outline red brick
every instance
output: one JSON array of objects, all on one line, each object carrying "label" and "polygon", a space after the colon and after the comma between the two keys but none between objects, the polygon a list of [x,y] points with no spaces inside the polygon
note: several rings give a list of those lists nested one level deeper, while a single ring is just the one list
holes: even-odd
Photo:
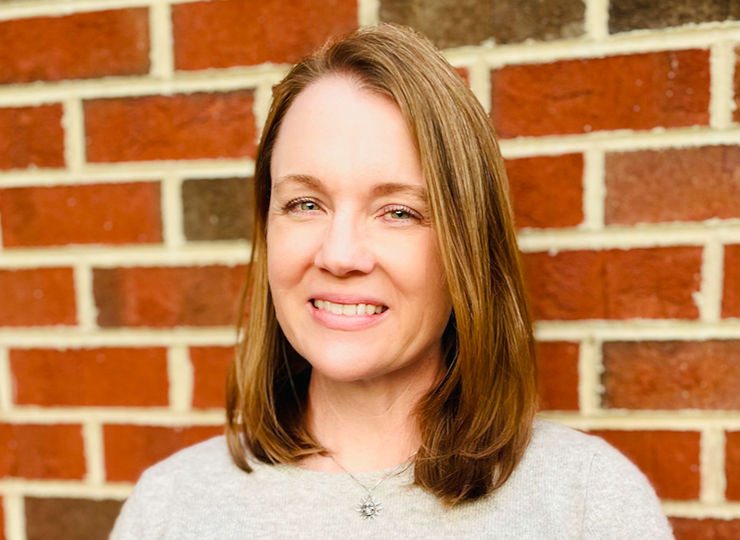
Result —
[{"label": "red brick", "polygon": [[76,324],[76,313],[73,274],[72,268],[38,268],[36,269],[0,270],[0,326],[29,326],[72,325]]},{"label": "red brick", "polygon": [[605,223],[628,225],[639,223],[654,223],[672,221],[700,221],[714,218],[727,219],[740,217],[740,178],[734,173],[740,166],[740,146],[716,146],[710,147],[673,149],[658,151],[650,150],[606,155],[606,185],[607,189],[605,215]]},{"label": "red brick", "polygon": [[169,427],[143,426],[132,425],[105,425],[104,430],[105,460],[108,481],[135,482],[144,470],[179,450],[215,436],[223,434],[223,426]]},{"label": "red brick", "polygon": [[259,2],[239,0],[222,0],[218,2],[198,2],[172,5],[175,64],[177,70],[195,70],[260,64],[267,62],[292,64],[325,42],[330,37],[347,33],[358,27],[357,0],[334,0],[330,2],[263,0]]},{"label": "red brick", "polygon": [[119,162],[132,161],[254,157],[256,152],[256,122],[253,112],[254,94],[250,89],[222,93],[202,93],[90,100],[84,103],[87,158],[89,162]]},{"label": "red brick", "polygon": [[734,431],[730,432],[726,432],[726,457],[725,474],[727,482],[726,491],[726,499],[733,501],[740,501],[740,431]]},{"label": "red brick", "polygon": [[612,342],[603,344],[604,372],[602,378],[604,389],[604,406],[608,408],[659,410],[700,409],[740,410],[740,340],[711,340],[697,342],[679,341]]},{"label": "red brick", "polygon": [[700,436],[699,432],[681,431],[630,431],[605,430],[590,432],[603,438],[627,457],[646,475],[656,490],[657,495],[662,499],[683,500],[697,499],[700,491]]},{"label": "red brick", "polygon": [[740,538],[740,520],[708,519],[698,519],[671,517],[670,520],[676,540],[735,540]]},{"label": "red brick", "polygon": [[64,151],[64,131],[62,125],[63,108],[59,103],[32,107],[0,108],[0,170],[19,169],[32,167],[47,168],[58,168],[65,166]]},{"label": "red brick", "polygon": [[102,348],[98,349],[73,349],[62,351],[47,349],[18,349],[9,351],[12,375],[15,382],[15,402],[24,405],[63,406],[166,406],[168,402],[167,352],[165,348]]},{"label": "red brick", "polygon": [[659,127],[678,127],[709,124],[709,50],[684,50],[562,61],[546,64],[507,66],[492,73],[492,98],[491,117],[501,138],[585,133],[589,131],[627,129],[644,130]]},{"label": "red brick", "polygon": [[5,540],[5,527],[3,504],[4,505],[2,498],[0,498],[0,540]]},{"label": "red brick", "polygon": [[455,69],[459,75],[463,78],[464,82],[469,86],[470,86],[469,73],[469,69],[465,67],[456,67]]},{"label": "red brick", "polygon": [[546,252],[523,253],[523,266],[531,300],[534,317],[541,320],[615,319],[644,318],[673,318],[692,319],[698,317],[698,310],[691,296],[699,290],[702,250],[698,247],[667,247],[624,250],[584,251],[567,251],[552,255]]},{"label": "red brick", "polygon": [[234,347],[191,347],[190,352],[190,357],[194,370],[194,381],[193,408],[225,408],[225,384],[227,369],[234,356]]},{"label": "red brick", "polygon": [[722,317],[731,318],[740,318],[740,244],[735,245],[726,245],[724,251],[724,278],[722,308]]},{"label": "red brick", "polygon": [[200,267],[145,267],[94,269],[94,295],[98,311],[98,324],[103,327],[161,327],[184,326],[230,326],[236,323],[236,314],[247,271],[244,266],[204,266]]},{"label": "red brick", "polygon": [[162,230],[160,204],[160,184],[153,182],[74,186],[0,188],[0,215],[2,219],[3,246],[7,247],[64,245],[69,244],[107,244],[154,243],[162,241]]},{"label": "red brick", "polygon": [[0,447],[3,451],[0,455],[0,477],[16,477],[32,479],[82,479],[86,473],[82,433],[82,425],[39,425],[17,424],[0,424]]},{"label": "red brick", "polygon": [[571,155],[534,157],[506,161],[506,168],[514,210],[516,228],[526,228],[571,227],[579,225],[583,220],[583,157],[580,153]]},{"label": "red brick", "polygon": [[29,82],[38,80],[53,81],[68,79],[96,78],[115,75],[141,75],[149,72],[148,10],[143,8],[121,10],[79,13],[66,16],[20,19],[0,22],[0,50],[4,51],[0,58],[0,84]]},{"label": "red brick", "polygon": [[579,344],[567,342],[538,342],[536,348],[537,352],[538,388],[540,410],[579,410],[579,395],[578,390],[579,376],[578,372],[579,352]]}]

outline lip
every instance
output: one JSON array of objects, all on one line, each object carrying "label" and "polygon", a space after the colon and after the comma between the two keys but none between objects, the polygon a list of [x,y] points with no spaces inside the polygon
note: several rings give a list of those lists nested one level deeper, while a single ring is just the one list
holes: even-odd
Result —
[{"label": "lip", "polygon": [[321,293],[316,293],[310,297],[309,300],[319,299],[340,304],[367,304],[378,305],[388,307],[383,301],[373,297],[347,294]]},{"label": "lip", "polygon": [[[369,315],[356,315],[348,316],[335,314],[323,309],[316,308],[311,301],[307,301],[307,307],[311,315],[316,322],[330,329],[351,331],[367,329],[380,323],[385,320],[391,310],[387,309],[383,312],[379,314]],[[340,302],[336,299],[335,303],[373,303],[371,302]],[[319,296],[320,299],[326,299]]]}]

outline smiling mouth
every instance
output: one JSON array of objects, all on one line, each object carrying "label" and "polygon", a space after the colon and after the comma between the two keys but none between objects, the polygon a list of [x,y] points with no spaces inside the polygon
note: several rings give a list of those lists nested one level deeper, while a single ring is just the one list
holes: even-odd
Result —
[{"label": "smiling mouth", "polygon": [[367,304],[343,304],[335,303],[319,299],[312,299],[311,302],[315,309],[324,310],[337,315],[353,316],[354,315],[376,315],[382,313],[389,308],[387,306]]}]

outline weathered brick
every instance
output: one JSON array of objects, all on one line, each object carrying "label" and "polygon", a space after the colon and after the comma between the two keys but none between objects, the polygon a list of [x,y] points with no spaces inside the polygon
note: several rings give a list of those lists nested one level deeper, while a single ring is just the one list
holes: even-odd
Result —
[{"label": "weathered brick", "polygon": [[148,11],[145,7],[120,10],[79,13],[58,17],[47,17],[0,21],[0,50],[4,52],[0,57],[0,84],[21,83],[40,80],[51,81],[71,79],[98,78],[108,76],[139,75],[148,73],[150,64],[149,55]]},{"label": "weathered brick", "polygon": [[72,325],[76,324],[76,313],[73,274],[72,268],[38,268],[35,269],[0,270],[0,326],[31,326]]},{"label": "weathered brick", "polygon": [[175,67],[179,70],[195,70],[260,64],[265,62],[282,63],[293,63],[325,42],[328,38],[350,32],[358,27],[357,0],[335,0],[328,2],[264,0],[259,2],[246,2],[242,0],[222,0],[218,2],[197,2],[172,5],[172,14],[174,41]]},{"label": "weathered brick", "polygon": [[535,319],[550,320],[657,318],[676,318],[691,319],[699,317],[693,298],[699,287],[702,252],[700,247],[667,247],[624,250],[586,251],[566,251],[553,255],[547,252],[523,253],[523,266]]},{"label": "weathered brick", "polygon": [[507,66],[492,72],[491,117],[501,138],[585,133],[591,131],[625,129],[644,130],[660,127],[667,128],[709,124],[709,52],[705,50],[682,50],[575,60],[566,60],[545,64]]},{"label": "weathered brick", "polygon": [[707,341],[670,341],[608,342],[603,345],[604,372],[601,379],[604,387],[603,406],[609,408],[660,410],[701,409],[735,410],[740,409],[740,340],[711,340]]},{"label": "weathered brick", "polygon": [[691,431],[634,431],[601,430],[590,432],[603,438],[626,456],[647,476],[661,499],[690,500],[698,498],[700,487],[700,433]]},{"label": "weathered brick", "polygon": [[725,433],[726,440],[725,457],[726,461],[725,466],[725,475],[727,483],[725,495],[728,500],[735,501],[740,501],[740,431],[730,431]]},{"label": "weathered brick", "polygon": [[737,20],[740,16],[740,5],[735,2],[724,0],[663,0],[648,2],[641,0],[611,0],[609,4],[609,33],[615,33],[638,29],[657,29],[694,23],[700,23],[729,20]]},{"label": "weathered brick", "polygon": [[585,5],[581,0],[558,0],[546,2],[539,0],[499,0],[495,1],[461,0],[380,0],[380,20],[411,26],[421,32],[441,48],[446,48],[467,45],[477,45],[486,40],[493,40],[497,43],[508,43],[521,42],[528,39],[549,40],[579,36],[583,33]]},{"label": "weathered brick", "polygon": [[606,154],[606,197],[605,220],[607,224],[631,225],[638,223],[653,223],[671,221],[699,221],[714,218],[727,219],[740,217],[740,177],[735,173],[740,167],[740,146],[716,146],[714,147],[685,148],[656,151],[651,150],[632,152]]},{"label": "weathered brick", "polygon": [[740,519],[700,519],[671,517],[670,520],[676,540],[735,540],[740,537]]},{"label": "weathered brick", "polygon": [[517,228],[549,228],[578,226],[583,220],[583,154],[570,154],[555,157],[547,156],[506,160],[506,167]]},{"label": "weathered brick", "polygon": [[14,385],[15,402],[24,405],[63,406],[166,406],[168,401],[167,353],[165,348],[100,348],[96,349],[70,349],[62,351],[50,349],[14,349],[10,351],[10,362]]},{"label": "weathered brick", "polygon": [[579,410],[579,394],[578,390],[579,376],[578,372],[579,352],[579,343],[563,342],[538,342],[536,347],[537,353],[537,359],[539,406],[540,410]]},{"label": "weathered brick", "polygon": [[246,273],[245,266],[205,266],[201,267],[142,267],[93,269],[93,286],[96,305],[98,309],[98,324],[103,327],[160,327],[183,326],[230,326],[235,324],[239,296],[242,291]]},{"label": "weathered brick", "polygon": [[42,168],[56,168],[65,166],[64,151],[64,132],[61,121],[63,112],[61,104],[51,104],[31,107],[0,108],[0,170],[18,169],[35,167]]},{"label": "weathered brick", "polygon": [[151,243],[162,242],[162,232],[159,183],[149,182],[43,187],[24,187],[0,189],[0,215],[2,219],[2,237],[4,247],[47,246],[73,244],[106,244]]},{"label": "weathered brick", "polygon": [[15,477],[33,479],[82,479],[85,474],[85,464],[82,431],[82,426],[61,424],[52,425],[30,424],[0,424],[0,447],[3,451],[0,455],[0,477]]},{"label": "weathered brick", "polygon": [[119,162],[132,161],[254,157],[256,150],[256,123],[253,111],[254,95],[252,90],[238,90],[233,92],[180,94],[169,96],[150,96],[88,100],[84,104],[87,160],[91,162]]},{"label": "weathered brick", "polygon": [[193,407],[198,408],[225,408],[225,385],[227,369],[234,356],[234,347],[217,347],[190,347],[190,357],[194,372]]},{"label": "weathered brick", "polygon": [[107,480],[117,482],[135,482],[144,470],[179,450],[215,436],[223,434],[223,426],[215,426],[177,427],[178,428],[132,425],[105,425],[104,430],[105,459]]},{"label": "weathered brick", "polygon": [[226,179],[198,179],[184,181],[182,187],[184,230],[186,238],[191,241],[203,241],[245,239],[251,239],[254,206],[252,181],[244,178],[228,178]]},{"label": "weathered brick", "polygon": [[24,501],[26,528],[26,540],[107,540],[124,501],[115,500],[101,500],[58,498],[46,498],[26,497]]},{"label": "weathered brick", "polygon": [[740,244],[734,245],[726,245],[724,251],[724,281],[723,286],[722,317],[731,318],[740,318]]}]

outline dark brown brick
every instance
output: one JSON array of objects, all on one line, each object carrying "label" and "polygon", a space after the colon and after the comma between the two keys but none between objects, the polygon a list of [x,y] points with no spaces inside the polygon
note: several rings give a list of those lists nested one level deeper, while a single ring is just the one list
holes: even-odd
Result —
[{"label": "dark brown brick", "polygon": [[258,1],[222,0],[217,2],[197,2],[176,4],[172,6],[175,65],[177,70],[194,70],[258,64],[267,62],[280,63],[293,63],[325,42],[328,38],[348,33],[357,27],[357,0],[333,0],[329,2],[317,2],[310,0],[264,0]]},{"label": "dark brown brick", "polygon": [[492,39],[497,43],[508,43],[521,42],[528,39],[545,40],[574,37],[582,34],[585,9],[583,0],[486,0],[380,0],[380,20],[407,25],[419,30],[440,48],[446,48],[467,45],[477,45],[486,40]]},{"label": "dark brown brick", "polygon": [[184,181],[182,187],[184,230],[186,238],[191,241],[207,241],[218,240],[251,239],[254,204],[252,182],[243,178],[229,178],[227,179],[198,179]]},{"label": "dark brown brick", "polygon": [[87,161],[103,163],[133,161],[231,158],[255,157],[257,143],[256,123],[253,111],[254,95],[253,90],[239,90],[231,92],[201,93],[101,99],[84,102],[86,145]]},{"label": "dark brown brick", "polygon": [[737,540],[740,536],[740,519],[729,520],[719,519],[699,519],[671,517],[670,520],[676,540]]},{"label": "dark brown brick", "polygon": [[670,51],[562,61],[544,64],[511,65],[492,72],[491,118],[501,138],[571,134],[580,134],[591,131],[627,129],[646,130],[658,127],[667,128],[709,124],[709,50],[690,50]]},{"label": "dark brown brick", "polygon": [[661,499],[690,500],[698,498],[700,489],[700,433],[692,431],[638,431],[600,430],[591,433],[603,438],[626,456],[647,476]]},{"label": "dark brown brick", "polygon": [[114,75],[141,75],[149,72],[149,25],[148,8],[132,8],[122,10],[79,13],[63,16],[9,20],[0,22],[0,84],[29,82],[38,80],[53,81],[68,79],[96,78]]},{"label": "dark brown brick", "polygon": [[694,302],[694,294],[699,290],[702,248],[690,246],[675,247],[595,251],[565,251],[552,255],[548,252],[524,253],[522,258],[524,271],[535,318],[541,320],[660,318],[698,318],[698,309]]},{"label": "dark brown brick", "polygon": [[740,4],[732,0],[655,0],[651,1],[639,0],[611,0],[609,4],[609,33],[615,33],[639,29],[657,29],[695,23],[700,23],[729,20],[738,20],[740,16]]},{"label": "dark brown brick", "polygon": [[604,372],[602,378],[604,388],[603,405],[608,408],[660,410],[700,409],[711,410],[740,410],[740,340],[711,340],[698,342],[681,341],[606,342],[603,347]]},{"label": "dark brown brick", "polygon": [[99,500],[56,498],[42,498],[26,497],[25,502],[26,540],[107,540],[124,501],[115,500]]},{"label": "dark brown brick", "polygon": [[63,111],[62,106],[58,104],[52,104],[33,107],[18,107],[0,108],[0,170],[18,169],[34,167],[45,168],[59,168],[64,166],[64,131],[61,123]]},{"label": "dark brown brick", "polygon": [[570,154],[561,156],[545,156],[506,160],[506,167],[517,228],[533,227],[538,228],[573,227],[583,222],[583,154]]},{"label": "dark brown brick", "polygon": [[566,342],[537,342],[537,368],[539,403],[540,410],[579,410],[579,394],[578,390],[579,376],[578,372],[579,350],[579,344]]},{"label": "dark brown brick", "polygon": [[239,298],[245,279],[245,266],[229,267],[220,265],[197,267],[133,267],[93,270],[93,285],[95,301],[98,311],[98,324],[103,327],[161,327],[184,326],[230,326],[235,324]]}]

